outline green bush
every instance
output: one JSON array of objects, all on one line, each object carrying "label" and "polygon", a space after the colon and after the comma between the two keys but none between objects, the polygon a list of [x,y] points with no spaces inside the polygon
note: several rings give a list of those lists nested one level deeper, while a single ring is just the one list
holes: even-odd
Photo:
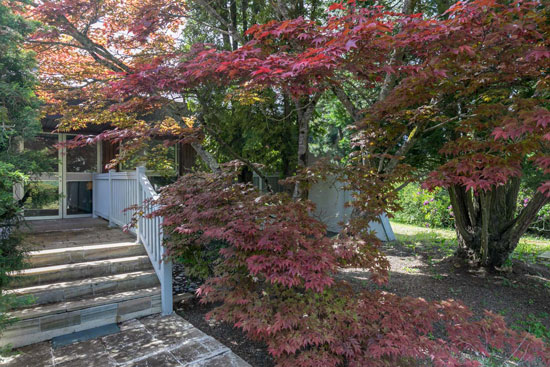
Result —
[{"label": "green bush", "polygon": [[0,161],[0,332],[14,320],[6,316],[6,312],[15,307],[20,303],[17,298],[7,295],[4,291],[7,287],[12,279],[9,275],[10,272],[22,269],[25,265],[25,253],[21,246],[21,240],[17,230],[21,217],[21,208],[14,198],[12,189],[14,184],[23,181],[24,176],[11,165]]},{"label": "green bush", "polygon": [[429,227],[450,228],[454,227],[454,221],[449,196],[446,190],[442,189],[437,189],[432,192],[422,189],[419,184],[411,183],[399,192],[399,204],[403,210],[392,213],[395,221],[403,223]]},{"label": "green bush", "polygon": [[[15,200],[13,193],[14,185],[23,183],[28,177],[41,172],[39,154],[27,154],[21,151],[21,142],[32,139],[41,130],[39,109],[40,103],[34,92],[36,85],[36,64],[33,53],[24,48],[24,40],[33,30],[36,24],[13,12],[12,5],[16,5],[14,1],[0,1],[0,43],[1,47],[0,58],[0,332],[12,321],[6,316],[6,312],[19,303],[17,298],[6,294],[4,290],[12,279],[9,275],[10,272],[23,268],[25,264],[25,256],[17,230],[22,215],[21,203]],[[22,0],[18,6],[23,6],[29,0]]]},{"label": "green bush", "polygon": [[[418,183],[411,183],[399,192],[399,203],[403,210],[392,213],[396,222],[428,227],[449,228],[454,228],[454,220],[449,196],[447,191],[443,189],[438,189],[432,192],[422,189]],[[538,214],[536,219],[529,228],[528,233],[550,238],[550,204],[543,207]],[[518,204],[517,208],[518,214],[528,203],[533,194],[523,185],[518,198]]]},{"label": "green bush", "polygon": [[[180,252],[175,256],[175,260],[185,266],[186,275],[193,279],[203,281],[215,275],[215,268],[221,261],[220,249],[227,247],[227,243],[222,240],[212,240],[206,245],[196,242],[194,246],[189,246]],[[172,237],[172,241],[177,236],[186,237],[181,235],[173,234]]]},{"label": "green bush", "polygon": [[[550,203],[541,208],[537,215],[537,217],[528,229],[528,233],[539,236],[550,238]],[[522,188],[518,197],[518,212],[526,206],[529,202],[529,198],[532,197],[532,193],[528,192],[526,189]]]}]

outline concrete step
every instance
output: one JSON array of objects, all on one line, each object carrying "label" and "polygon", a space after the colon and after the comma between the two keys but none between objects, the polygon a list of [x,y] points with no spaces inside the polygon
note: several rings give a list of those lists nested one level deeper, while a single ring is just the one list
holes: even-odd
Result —
[{"label": "concrete step", "polygon": [[56,283],[104,276],[153,269],[148,256],[132,256],[130,257],[85,262],[26,269],[19,272],[10,274],[15,278],[11,285],[12,289],[17,288]]},{"label": "concrete step", "polygon": [[98,218],[62,218],[64,219],[48,220],[33,220],[25,221],[23,226],[21,226],[21,231],[33,234],[41,234],[47,232],[72,231],[99,230],[104,230],[108,228],[108,221]]},{"label": "concrete step", "polygon": [[145,316],[161,312],[161,299],[159,286],[145,289],[116,293],[88,298],[83,298],[76,301],[61,302],[48,305],[42,305],[15,311],[8,314],[9,317],[16,317],[18,321],[6,329],[0,339],[0,347],[10,344],[15,348],[47,340],[62,335]]},{"label": "concrete step", "polygon": [[54,248],[29,252],[29,262],[32,268],[76,263],[133,256],[146,255],[146,251],[142,244],[132,242],[116,242],[118,243],[99,244],[95,244],[65,248]]},{"label": "concrete step", "polygon": [[124,242],[135,242],[135,236],[116,229],[106,229],[100,230],[96,229],[92,230],[61,231],[51,232],[35,233],[31,235],[27,235],[24,239],[24,243],[29,250],[39,250],[61,248],[76,247],[97,244],[106,244]]},{"label": "concrete step", "polygon": [[21,299],[31,296],[33,300],[32,307],[39,305],[78,300],[84,297],[98,296],[109,293],[130,291],[142,288],[148,288],[158,286],[159,282],[154,270],[149,270],[105,276],[80,280],[13,289],[5,292],[14,295]]}]

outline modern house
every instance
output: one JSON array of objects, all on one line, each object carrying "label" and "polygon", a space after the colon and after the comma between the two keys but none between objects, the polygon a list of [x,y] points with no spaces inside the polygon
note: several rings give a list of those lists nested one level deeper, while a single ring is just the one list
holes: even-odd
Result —
[{"label": "modern house", "polygon": [[[80,338],[82,333],[98,332],[96,328],[115,327],[118,322],[157,313],[172,314],[172,264],[163,258],[165,252],[160,218],[140,219],[137,226],[126,234],[120,229],[131,221],[132,213],[124,210],[156,195],[155,186],[163,184],[192,166],[195,160],[194,151],[188,146],[179,144],[168,149],[166,160],[172,162],[172,177],[163,176],[126,163],[106,173],[104,166],[115,157],[118,147],[106,142],[72,149],[58,148],[59,144],[71,139],[74,135],[54,132],[55,124],[46,119],[43,123],[44,132],[31,141],[25,143],[25,150],[46,151],[51,170],[36,177],[28,187],[14,187],[14,195],[21,200],[25,195],[24,214],[30,234],[25,239],[31,250],[29,258],[30,267],[16,274],[11,289],[5,291],[21,299],[33,298],[31,304],[9,313],[19,321],[6,329],[0,337],[0,346],[19,347],[54,338]],[[96,134],[101,131],[85,130],[81,134]],[[155,208],[148,207],[146,213]]]},{"label": "modern house", "polygon": [[[29,187],[16,187],[13,194],[20,199],[25,195],[24,215],[30,227],[30,268],[20,272],[9,293],[21,298],[32,296],[33,303],[10,314],[20,320],[5,330],[0,339],[0,347],[8,344],[17,347],[55,338],[72,338],[76,340],[84,333],[134,318],[157,313],[172,314],[172,264],[164,259],[163,235],[160,218],[140,218],[137,227],[124,234],[120,228],[130,223],[132,212],[124,210],[156,195],[156,189],[191,168],[196,158],[194,150],[188,145],[178,144],[164,150],[170,170],[162,176],[135,163],[124,163],[107,172],[105,167],[117,154],[120,147],[107,142],[68,149],[61,144],[73,138],[72,134],[54,132],[56,125],[55,120],[46,119],[43,123],[44,132],[25,145],[26,150],[47,151],[51,170],[35,178]],[[310,199],[317,204],[316,216],[325,222],[329,231],[338,232],[339,223],[349,217],[349,209],[344,205],[352,197],[335,182],[324,182],[315,185],[310,191]],[[381,239],[394,240],[387,218],[381,218],[381,223],[373,223]],[[101,126],[78,132],[92,135],[102,132]],[[263,182],[254,176],[253,181],[261,190]],[[279,178],[274,176],[269,178],[275,186]],[[155,209],[148,206],[146,213]],[[149,149],[154,149],[154,141]]]},{"label": "modern house", "polygon": [[[93,180],[95,175],[107,172],[105,166],[113,159],[118,152],[118,145],[114,145],[108,142],[69,149],[63,148],[57,150],[56,145],[71,140],[76,134],[57,133],[53,132],[57,126],[56,119],[43,119],[43,132],[32,141],[25,143],[25,150],[47,151],[51,167],[51,171],[41,174],[31,185],[30,196],[26,201],[24,216],[27,220],[93,217],[94,200],[93,189]],[[194,150],[188,144],[177,144],[168,149],[166,160],[171,163],[173,172],[167,174],[173,178],[193,166],[196,156]],[[165,171],[163,175],[150,171],[147,176],[156,188],[170,180]],[[99,134],[105,126],[92,126],[86,129],[78,131],[79,134]],[[136,170],[136,164],[126,163],[117,167],[114,171],[123,172],[131,172]],[[20,197],[27,191],[20,188],[15,191],[16,197]]]}]

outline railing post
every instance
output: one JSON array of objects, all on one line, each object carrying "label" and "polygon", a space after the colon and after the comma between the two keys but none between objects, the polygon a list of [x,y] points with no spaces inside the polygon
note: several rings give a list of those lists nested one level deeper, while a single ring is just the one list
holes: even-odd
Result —
[{"label": "railing post", "polygon": [[109,227],[115,227],[115,224],[113,220],[114,211],[113,188],[112,177],[112,173],[116,171],[112,169],[108,171],[108,183],[109,191],[108,189],[109,195]]},{"label": "railing post", "polygon": [[[137,167],[136,168],[136,203],[138,206],[141,205],[144,199],[143,190],[141,186],[141,175],[145,175],[146,171],[145,167],[143,166],[139,166]],[[142,240],[140,231],[141,229],[141,224],[143,224],[143,219],[138,217],[139,218],[137,223],[136,230],[136,236],[138,244]]]},{"label": "railing post", "polygon": [[97,186],[96,173],[92,174],[92,217],[94,218],[98,218],[98,216],[96,212],[97,192]]},{"label": "railing post", "polygon": [[172,279],[172,261],[165,261],[162,258],[162,265],[161,270],[163,279],[161,283],[161,305],[162,315],[168,315],[172,314],[173,310],[173,293],[172,286],[173,288]]},{"label": "railing post", "polygon": [[[152,262],[160,282],[161,288],[161,311],[162,315],[169,315],[173,313],[173,299],[172,288],[173,284],[172,277],[172,262],[164,260],[163,232],[161,223],[155,218],[149,218],[139,217],[136,230],[137,241],[142,243],[146,249]],[[141,166],[136,168],[136,201],[137,205],[141,205],[145,199],[149,197],[153,198],[156,194],[147,179],[145,167]],[[148,203],[149,207],[143,211],[148,213],[154,210]]]}]

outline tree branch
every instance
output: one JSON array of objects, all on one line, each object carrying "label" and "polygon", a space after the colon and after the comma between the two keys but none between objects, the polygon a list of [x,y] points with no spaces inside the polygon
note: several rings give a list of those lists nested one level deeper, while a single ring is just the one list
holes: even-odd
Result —
[{"label": "tree branch", "polygon": [[28,43],[34,44],[49,45],[53,46],[56,45],[70,47],[86,50],[85,48],[78,44],[66,43],[67,42],[49,41],[42,41],[29,39],[25,41]]},{"label": "tree branch", "polygon": [[263,180],[266,185],[269,192],[273,194],[273,190],[266,176],[255,166],[252,162],[238,154],[233,148],[220,137],[218,133],[213,130],[206,122],[203,116],[199,114],[198,119],[203,128],[220,144],[236,159],[244,163],[251,169]]},{"label": "tree branch", "polygon": [[[395,84],[397,78],[395,73],[387,71],[380,93],[378,100],[380,101],[385,99],[389,95]],[[404,56],[404,49],[397,49],[393,51],[393,52],[388,65],[393,65],[402,60]],[[415,0],[404,0],[402,11],[403,14],[411,14],[414,8],[415,4]]]},{"label": "tree branch", "polygon": [[548,197],[544,194],[538,191],[537,192],[516,218],[512,221],[508,227],[508,229],[504,232],[502,237],[506,237],[509,236],[513,239],[519,239],[527,230],[535,218],[537,214],[544,205],[550,203],[550,197]]},{"label": "tree branch", "polygon": [[190,143],[192,147],[206,164],[207,164],[212,171],[213,173],[217,173],[221,172],[221,169],[218,163],[211,154],[204,149],[202,145],[202,144],[196,142],[192,142]]},{"label": "tree branch", "polygon": [[356,122],[360,120],[364,117],[362,113],[360,113],[353,103],[342,88],[337,86],[333,86],[332,89],[333,92],[337,97],[350,115],[354,120]]},{"label": "tree branch", "polygon": [[209,13],[220,22],[223,26],[227,28],[233,38],[236,39],[243,44],[246,42],[236,29],[234,28],[232,24],[224,19],[209,3],[204,0],[195,0],[195,2],[201,5]]}]

